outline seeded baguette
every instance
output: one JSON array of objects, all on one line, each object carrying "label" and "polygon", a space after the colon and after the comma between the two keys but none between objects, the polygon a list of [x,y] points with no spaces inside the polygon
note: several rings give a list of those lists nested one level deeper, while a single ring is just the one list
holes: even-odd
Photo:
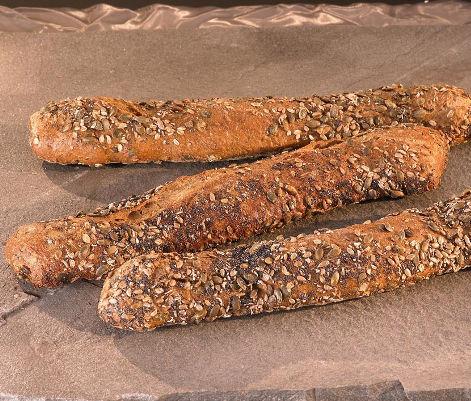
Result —
[{"label": "seeded baguette", "polygon": [[135,102],[105,97],[79,98],[51,103],[31,116],[30,125],[31,131],[30,142],[33,150],[39,158],[55,163],[70,164],[142,163],[165,161],[210,161],[246,158],[303,146],[312,141],[321,142],[333,139],[343,139],[357,135],[371,128],[406,123],[416,123],[436,128],[444,132],[452,143],[464,142],[471,134],[471,98],[464,90],[449,86],[415,86],[407,88],[398,85],[376,89],[337,95],[300,98],[219,98],[196,100]]},{"label": "seeded baguette", "polygon": [[352,203],[387,197],[400,197],[437,188],[446,165],[449,146],[445,134],[429,128],[413,126],[377,129],[345,141],[332,142],[321,148],[315,144],[253,163],[206,171],[190,177],[183,177],[138,197],[134,197],[98,210],[91,214],[23,226],[8,241],[5,248],[6,259],[20,277],[39,287],[52,287],[81,278],[96,279],[133,257],[151,252],[197,251],[228,242],[247,238],[284,225],[309,213],[320,213]]},{"label": "seeded baguette", "polygon": [[332,231],[316,232],[312,234],[239,246],[229,250],[210,250],[199,253],[143,255],[127,262],[112,273],[105,281],[98,307],[100,318],[117,328],[139,331],[145,331],[168,325],[181,325],[230,317],[293,309],[311,305],[321,305],[370,295],[413,284],[437,275],[460,270],[471,264],[471,191],[463,196],[439,203],[425,210],[412,209],[385,217],[375,222],[367,222]]}]

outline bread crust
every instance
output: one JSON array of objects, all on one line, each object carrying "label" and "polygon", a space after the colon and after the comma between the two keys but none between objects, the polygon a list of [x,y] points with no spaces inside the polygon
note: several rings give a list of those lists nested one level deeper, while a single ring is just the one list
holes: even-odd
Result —
[{"label": "bread crust", "polygon": [[303,146],[312,141],[323,142],[334,139],[345,139],[359,134],[371,128],[406,123],[416,123],[442,130],[452,143],[464,142],[471,134],[471,97],[462,89],[444,85],[404,87],[399,84],[388,87],[338,95],[297,98],[219,98],[196,100],[136,102],[106,97],[79,98],[52,102],[30,117],[30,143],[34,152],[39,158],[53,163],[90,165],[113,163],[141,163],[165,161],[181,162],[188,161],[210,161],[248,158]]},{"label": "bread crust", "polygon": [[193,176],[183,177],[140,196],[133,197],[94,212],[52,221],[35,223],[21,227],[7,242],[5,249],[6,260],[20,277],[39,287],[52,287],[82,278],[97,279],[133,257],[151,252],[178,252],[197,251],[260,234],[282,226],[309,213],[323,213],[334,208],[363,201],[388,197],[400,197],[437,188],[446,165],[449,146],[445,134],[429,128],[414,126],[399,126],[387,129],[377,129],[345,141],[325,143],[324,149],[313,143],[302,148],[253,163],[206,171]]},{"label": "bread crust", "polygon": [[370,295],[413,284],[437,275],[460,270],[471,264],[471,191],[460,197],[436,204],[425,210],[412,209],[388,216],[374,222],[367,222],[331,231],[317,232],[292,238],[261,242],[239,246],[229,250],[210,250],[198,253],[144,255],[129,261],[111,274],[105,281],[98,308],[100,318],[117,328],[139,331],[151,330],[161,326],[194,323],[222,318],[293,309],[311,305],[321,305]]}]

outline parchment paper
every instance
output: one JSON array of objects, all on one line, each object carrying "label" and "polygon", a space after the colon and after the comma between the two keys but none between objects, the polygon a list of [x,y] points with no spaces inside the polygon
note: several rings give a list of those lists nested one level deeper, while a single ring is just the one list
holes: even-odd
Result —
[{"label": "parchment paper", "polygon": [[[410,288],[355,301],[291,312],[165,329],[146,334],[122,333],[106,327],[95,314],[100,288],[92,283],[79,283],[54,291],[23,293],[2,259],[0,273],[0,311],[5,320],[0,329],[0,393],[35,397],[58,397],[88,399],[115,398],[128,394],[158,395],[184,391],[262,389],[273,388],[290,389],[363,384],[399,379],[408,390],[471,387],[471,347],[470,270],[446,276]],[[0,34],[0,233],[2,244],[18,225],[90,209],[148,189],[183,174],[192,174],[215,165],[168,164],[141,166],[120,166],[97,169],[54,166],[35,159],[27,144],[27,117],[49,100],[82,95],[105,95],[132,98],[165,98],[260,95],[304,95],[356,90],[400,81],[406,84],[445,82],[471,90],[471,26],[396,27],[380,28],[345,26],[276,28],[255,30],[250,28],[116,32],[77,34]],[[306,232],[321,226],[338,227],[414,206],[422,207],[457,194],[471,186],[471,143],[453,148],[447,170],[440,190],[399,200],[355,205],[289,228],[284,233]]]}]

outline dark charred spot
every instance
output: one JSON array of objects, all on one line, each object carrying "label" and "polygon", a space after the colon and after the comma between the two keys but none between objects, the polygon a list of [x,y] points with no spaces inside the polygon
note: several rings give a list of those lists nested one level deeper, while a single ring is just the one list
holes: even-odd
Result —
[{"label": "dark charred spot", "polygon": [[59,279],[60,283],[65,284],[70,283],[72,279],[73,279],[75,275],[73,273],[67,272],[63,272],[58,275],[58,281]]},{"label": "dark charred spot", "polygon": [[367,156],[371,155],[371,151],[370,147],[362,147],[361,152],[362,155]]},{"label": "dark charred spot", "polygon": [[292,163],[280,162],[273,164],[271,167],[272,170],[279,170],[279,171],[291,169],[293,167]]},{"label": "dark charred spot", "polygon": [[409,195],[421,192],[425,192],[423,191],[426,190],[432,189],[432,174],[429,174],[424,181],[420,181],[416,176],[412,177],[407,177],[401,189],[403,190],[406,195]]},{"label": "dark charred spot", "polygon": [[344,202],[349,202],[351,197],[349,195],[349,190],[351,190],[352,183],[348,180],[341,180],[341,181],[337,183],[335,187],[338,192],[339,193],[335,195],[341,198],[343,203]]},{"label": "dark charred spot", "polygon": [[25,279],[29,279],[31,272],[30,268],[28,266],[24,265],[22,265],[18,270],[18,274],[21,278]]},{"label": "dark charred spot", "polygon": [[259,180],[250,179],[250,180],[243,182],[238,183],[238,185],[237,189],[240,190],[247,190],[251,192],[253,194],[259,194],[264,192],[264,189],[262,185]]},{"label": "dark charred spot", "polygon": [[204,287],[206,295],[211,296],[215,291],[213,284],[211,281],[207,281],[204,285]]},{"label": "dark charred spot", "polygon": [[263,243],[255,249],[250,245],[243,246],[235,248],[232,253],[232,259],[238,262],[237,264],[243,263],[247,263],[252,266],[256,265],[259,260],[263,260],[267,257],[271,256],[272,252],[270,249],[270,243],[267,244]]}]

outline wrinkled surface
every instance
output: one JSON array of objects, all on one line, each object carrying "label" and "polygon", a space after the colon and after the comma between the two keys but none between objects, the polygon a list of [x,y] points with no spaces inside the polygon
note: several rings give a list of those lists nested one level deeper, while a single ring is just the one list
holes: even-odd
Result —
[{"label": "wrinkled surface", "polygon": [[170,28],[253,27],[321,26],[335,24],[341,24],[365,26],[416,25],[462,25],[471,23],[471,4],[464,1],[436,1],[428,3],[393,5],[378,3],[358,3],[347,6],[340,6],[332,4],[302,4],[248,5],[225,8],[176,6],[156,4],[136,10],[120,8],[105,4],[100,4],[81,10],[70,8],[53,9],[32,7],[9,8],[0,6],[0,31],[7,32],[70,32],[131,30],[136,29],[153,30]]},{"label": "wrinkled surface", "polygon": [[[97,316],[97,304],[100,288],[83,281],[50,293],[46,291],[22,310],[23,300],[16,296],[15,282],[6,265],[0,248],[0,308],[5,304],[10,311],[0,329],[0,393],[35,397],[54,397],[86,399],[146,399],[143,393],[155,396],[177,392],[273,389],[307,389],[368,384],[383,380],[401,380],[407,391],[471,387],[471,321],[470,304],[471,270],[443,276],[410,288],[360,300],[290,312],[159,330],[148,334],[121,333],[105,326]],[[79,34],[0,34],[0,244],[21,224],[89,210],[134,193],[139,193],[181,175],[192,174],[210,167],[205,164],[118,166],[98,169],[52,165],[36,160],[28,145],[28,116],[50,100],[68,97],[103,95],[132,98],[157,98],[277,95],[298,96],[356,90],[399,81],[405,84],[444,82],[471,90],[471,26],[387,27],[328,26],[275,29],[212,29],[144,32],[110,32]],[[461,192],[471,185],[471,143],[453,147],[440,190],[398,200],[357,205],[333,212],[283,231],[295,233],[325,226],[335,228],[411,207],[423,207]]]}]

